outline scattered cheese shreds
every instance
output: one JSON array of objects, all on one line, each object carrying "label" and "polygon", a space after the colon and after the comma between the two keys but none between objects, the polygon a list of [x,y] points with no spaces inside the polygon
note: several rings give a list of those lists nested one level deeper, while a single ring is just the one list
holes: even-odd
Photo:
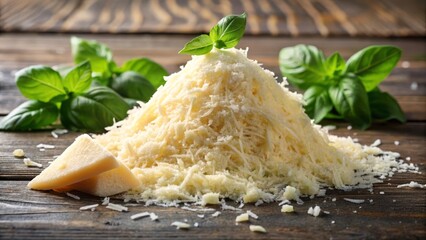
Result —
[{"label": "scattered cheese shreds", "polygon": [[265,228],[259,225],[250,225],[249,227],[250,231],[254,232],[258,232],[265,233],[267,232]]},{"label": "scattered cheese shreds", "polygon": [[251,217],[255,219],[258,219],[258,215],[257,215],[251,211],[249,209],[246,213]]},{"label": "scattered cheese shreds", "polygon": [[344,200],[352,203],[359,204],[363,203],[366,201],[363,199],[358,199],[344,198]]},{"label": "scattered cheese shreds", "polygon": [[24,158],[23,160],[24,164],[28,167],[36,167],[41,168],[43,167],[42,164],[36,162],[31,160],[30,158]]},{"label": "scattered cheese shreds", "polygon": [[218,217],[221,213],[220,211],[217,211],[211,215],[214,217]]},{"label": "scattered cheese shreds", "polygon": [[80,197],[74,194],[67,192],[66,191],[66,195],[74,199],[79,200],[80,200]]},{"label": "scattered cheese shreds", "polygon": [[157,217],[159,216],[154,213],[150,213],[150,217],[152,221],[157,221],[159,217]]},{"label": "scattered cheese shreds", "polygon": [[195,222],[194,225],[194,227],[199,227],[199,223],[197,222]]},{"label": "scattered cheese shreds", "polygon": [[380,145],[381,145],[381,140],[379,139],[375,140],[370,146],[372,147],[376,147]]},{"label": "scattered cheese shreds", "polygon": [[417,183],[419,182],[411,181],[410,183],[402,184],[398,185],[397,188],[409,187],[410,188],[425,188],[426,186],[426,184],[424,185]]},{"label": "scattered cheese shreds", "polygon": [[39,144],[35,147],[45,149],[53,149],[56,147],[54,145],[46,144]]},{"label": "scattered cheese shreds", "polygon": [[319,216],[321,212],[321,208],[318,206],[313,207],[315,208],[310,207],[308,210],[308,214],[314,216],[314,217],[318,217]]},{"label": "scattered cheese shreds", "polygon": [[281,212],[286,213],[294,212],[294,207],[291,205],[286,204],[282,206],[281,211]]},{"label": "scattered cheese shreds", "polygon": [[16,149],[13,151],[13,155],[16,157],[20,158],[25,156],[25,153],[23,149]]},{"label": "scattered cheese shreds", "polygon": [[170,225],[172,226],[176,226],[177,229],[189,229],[190,227],[190,225],[186,223],[177,221],[174,222]]},{"label": "scattered cheese shreds", "polygon": [[110,198],[109,197],[105,197],[102,201],[102,205],[108,205],[110,200]]},{"label": "scattered cheese shreds", "polygon": [[130,217],[132,220],[136,220],[142,218],[150,216],[150,213],[146,212],[141,212],[143,213],[138,213],[130,216]]},{"label": "scattered cheese shreds", "polygon": [[128,208],[124,206],[118,204],[108,203],[108,206],[107,204],[106,208],[117,211],[121,212],[126,211],[128,211]]},{"label": "scattered cheese shreds", "polygon": [[83,211],[87,210],[91,210],[93,211],[97,206],[98,208],[99,204],[92,204],[94,205],[89,205],[80,207],[79,210]]},{"label": "scattered cheese shreds", "polygon": [[249,221],[249,214],[245,213],[242,214],[237,216],[235,220],[237,222],[242,222]]}]

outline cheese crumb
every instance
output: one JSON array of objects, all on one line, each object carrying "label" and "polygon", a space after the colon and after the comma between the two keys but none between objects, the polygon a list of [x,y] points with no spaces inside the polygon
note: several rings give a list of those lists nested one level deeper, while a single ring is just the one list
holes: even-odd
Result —
[{"label": "cheese crumb", "polygon": [[399,144],[400,146],[400,142],[398,141],[394,141],[394,145],[398,146]]},{"label": "cheese crumb", "polygon": [[249,227],[250,231],[255,232],[257,232],[266,233],[266,229],[263,227],[259,225],[250,225]]},{"label": "cheese crumb", "polygon": [[208,204],[220,204],[219,197],[219,193],[207,193],[202,196],[202,200],[201,205],[204,206]]},{"label": "cheese crumb", "polygon": [[412,82],[410,86],[410,88],[413,92],[414,91],[418,90],[418,83],[416,82]]},{"label": "cheese crumb", "polygon": [[150,213],[150,215],[149,215],[152,221],[157,221],[159,217],[157,217],[159,216],[154,213]]},{"label": "cheese crumb", "polygon": [[199,223],[197,222],[195,222],[194,225],[194,227],[199,227]]},{"label": "cheese crumb", "polygon": [[14,157],[16,157],[20,158],[25,156],[25,153],[23,149],[15,149],[13,152]]},{"label": "cheese crumb", "polygon": [[377,146],[381,145],[381,140],[379,139],[377,139],[369,146],[374,147],[379,147]]},{"label": "cheese crumb", "polygon": [[321,212],[321,208],[318,206],[313,207],[315,208],[310,207],[308,210],[308,214],[311,215],[315,217],[319,216]]},{"label": "cheese crumb", "polygon": [[131,216],[129,217],[133,220],[136,220],[142,218],[150,216],[150,213],[146,212],[141,212],[143,213],[138,213]]},{"label": "cheese crumb", "polygon": [[108,205],[110,200],[110,198],[109,197],[105,197],[102,201],[102,205]]},{"label": "cheese crumb", "polygon": [[348,125],[347,128],[347,130],[352,130],[352,126],[350,125]]},{"label": "cheese crumb", "polygon": [[287,200],[297,200],[299,197],[297,191],[298,190],[294,187],[290,186],[286,186],[285,190],[283,194],[283,198]]},{"label": "cheese crumb", "polygon": [[363,203],[366,201],[363,199],[358,199],[344,198],[344,200],[352,203],[359,204]]},{"label": "cheese crumb", "polygon": [[220,211],[217,211],[211,215],[214,217],[218,217],[221,213]]},{"label": "cheese crumb", "polygon": [[42,164],[36,162],[31,160],[30,158],[24,158],[23,160],[24,164],[28,167],[35,167],[42,168]]},{"label": "cheese crumb", "polygon": [[249,214],[245,213],[242,214],[237,216],[235,220],[237,222],[242,222],[249,221]]},{"label": "cheese crumb", "polygon": [[94,209],[100,205],[98,204],[92,204],[94,205],[89,205],[80,207],[79,210],[83,211],[88,210],[94,211]]},{"label": "cheese crumb", "polygon": [[258,215],[257,215],[251,211],[249,209],[246,213],[251,217],[255,219],[258,219]]},{"label": "cheese crumb", "polygon": [[43,149],[53,149],[56,147],[54,145],[46,144],[39,144],[35,147]]},{"label": "cheese crumb", "polygon": [[170,225],[172,226],[176,226],[176,229],[189,229],[190,227],[190,225],[186,223],[177,221],[174,222]]},{"label": "cheese crumb", "polygon": [[124,206],[118,204],[108,203],[108,206],[107,204],[106,208],[117,211],[122,212],[124,211],[125,212],[129,211],[128,210],[128,208]]},{"label": "cheese crumb", "polygon": [[378,193],[382,195],[386,194],[382,191],[380,192]]},{"label": "cheese crumb", "polygon": [[281,211],[281,212],[285,213],[294,212],[294,207],[291,205],[286,204],[282,206]]},{"label": "cheese crumb", "polygon": [[398,185],[397,188],[409,187],[410,188],[425,188],[425,185],[419,184],[418,182],[412,181],[410,183],[402,184]]},{"label": "cheese crumb", "polygon": [[74,199],[79,200],[80,200],[80,197],[74,194],[67,192],[66,191],[66,195]]}]

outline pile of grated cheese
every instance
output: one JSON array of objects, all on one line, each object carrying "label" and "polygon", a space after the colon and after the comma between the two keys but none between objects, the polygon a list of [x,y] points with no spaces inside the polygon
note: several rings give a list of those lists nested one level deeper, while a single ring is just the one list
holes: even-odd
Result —
[{"label": "pile of grated cheese", "polygon": [[247,202],[268,202],[281,199],[286,185],[294,186],[303,195],[317,195],[321,187],[327,186],[339,189],[350,189],[356,187],[371,187],[373,183],[380,182],[379,176],[386,176],[394,168],[401,168],[397,153],[385,152],[376,147],[367,147],[354,142],[351,138],[343,138],[329,135],[326,129],[314,124],[304,112],[301,95],[289,91],[285,86],[286,82],[279,84],[271,71],[263,69],[257,62],[247,58],[247,50],[230,49],[226,50],[213,49],[209,54],[194,57],[180,71],[169,76],[165,85],[159,88],[150,101],[131,110],[127,118],[109,127],[106,134],[96,136],[95,139],[121,161],[128,166],[141,182],[140,188],[131,190],[128,195],[140,200],[156,200],[165,202],[177,200],[199,201],[205,193],[218,193],[220,197]]}]

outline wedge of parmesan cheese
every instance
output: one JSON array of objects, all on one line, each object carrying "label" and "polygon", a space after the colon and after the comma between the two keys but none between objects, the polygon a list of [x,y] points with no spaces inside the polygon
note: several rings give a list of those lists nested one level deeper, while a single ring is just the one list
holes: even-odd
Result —
[{"label": "wedge of parmesan cheese", "polygon": [[88,179],[106,171],[119,167],[119,163],[114,156],[97,143],[88,135],[85,134],[78,137],[65,151],[37,176],[27,184],[29,188],[39,190],[46,190],[60,188],[66,186]]},{"label": "wedge of parmesan cheese", "polygon": [[137,178],[133,174],[124,164],[120,164],[120,166],[111,170],[107,171],[89,179],[68,186],[72,189],[91,194],[97,196],[104,197],[114,195],[128,190],[135,187],[139,186],[139,182]]}]

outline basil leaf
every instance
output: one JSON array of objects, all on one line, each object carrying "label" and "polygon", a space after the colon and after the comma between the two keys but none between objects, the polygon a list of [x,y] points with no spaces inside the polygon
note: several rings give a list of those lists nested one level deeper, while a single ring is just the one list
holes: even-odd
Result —
[{"label": "basil leaf", "polygon": [[147,102],[156,91],[155,87],[145,78],[136,72],[129,71],[125,72],[118,77],[112,80],[111,87],[114,90],[122,96],[127,98],[131,98],[145,102]]},{"label": "basil leaf", "polygon": [[385,92],[382,92],[377,88],[372,91],[368,93],[369,103],[371,111],[372,116],[374,120],[385,121],[393,119],[397,120],[402,123],[406,121],[406,117],[398,103],[395,98],[394,98],[389,94]]},{"label": "basil leaf", "polygon": [[314,119],[315,123],[318,123],[325,118],[328,113],[333,109],[333,105],[330,99],[330,97],[326,88],[319,86],[312,86],[305,92],[303,97],[305,102],[305,110],[308,115],[311,119]]},{"label": "basil leaf", "polygon": [[36,65],[22,69],[16,73],[16,83],[22,95],[30,99],[37,100],[44,102],[57,102],[61,101],[66,98],[66,91],[63,86],[61,77],[58,72],[54,71],[52,68],[40,65]]},{"label": "basil leaf", "polygon": [[239,15],[233,15],[227,16],[221,19],[210,31],[209,35],[214,44],[216,48],[231,48],[237,45],[240,40],[244,34],[245,29],[246,25],[246,13]]},{"label": "basil leaf", "polygon": [[348,60],[347,65],[345,72],[350,73],[357,75],[364,85],[368,93],[370,91],[380,84],[390,73],[396,65],[399,60],[401,56],[401,49],[393,46],[370,46],[360,51],[355,54]]},{"label": "basil leaf", "polygon": [[279,56],[279,61],[280,69],[282,73],[292,85],[304,90],[308,89],[312,84],[321,85],[327,85],[328,83],[324,80],[327,75],[325,64],[325,57],[323,53],[314,46],[304,45],[295,45],[297,46],[284,48],[280,51]]},{"label": "basil leaf", "polygon": [[77,93],[82,93],[86,91],[90,86],[92,80],[91,75],[91,68],[90,63],[91,62],[85,61],[73,68],[66,76],[63,80],[63,84],[66,89],[70,92]]},{"label": "basil leaf", "polygon": [[209,53],[212,49],[213,47],[213,43],[209,36],[205,34],[204,34],[194,38],[189,42],[185,44],[184,48],[179,51],[179,54],[204,55],[203,54]]},{"label": "basil leaf", "polygon": [[83,62],[87,60],[90,62],[91,66],[93,72],[98,73],[102,75],[111,76],[110,63],[112,60],[112,53],[110,49],[105,45],[93,40],[88,40],[76,37],[71,37],[71,45],[72,53],[74,60],[76,64]]},{"label": "basil leaf", "polygon": [[332,77],[335,75],[339,75],[344,69],[346,64],[342,56],[337,52],[336,52],[326,59],[326,63],[325,63],[327,70],[328,75]]},{"label": "basil leaf", "polygon": [[136,59],[132,59],[128,61],[127,60],[119,70],[123,72],[128,71],[132,71],[136,72],[144,77],[157,89],[157,88],[165,83],[164,76],[168,76],[168,73],[162,66],[155,62],[147,58],[138,58]]},{"label": "basil leaf", "polygon": [[359,79],[354,75],[350,74],[342,77],[337,84],[330,87],[329,92],[330,97],[333,104],[338,113],[340,114],[355,127],[360,129],[364,129],[368,128],[371,124],[371,117],[368,99],[367,94],[363,85]]},{"label": "basil leaf", "polygon": [[0,121],[0,130],[16,131],[20,131],[37,130],[47,126],[53,123],[58,117],[59,111],[57,107],[54,103],[46,103],[34,100],[30,100],[21,104]]},{"label": "basil leaf", "polygon": [[91,89],[86,93],[82,95],[73,95],[67,100],[62,103],[60,111],[61,115],[60,117],[63,126],[69,129],[97,132],[103,132],[106,127],[112,125],[114,121],[114,119],[118,121],[123,119],[126,117],[129,106],[117,93],[106,87],[96,87]]}]

